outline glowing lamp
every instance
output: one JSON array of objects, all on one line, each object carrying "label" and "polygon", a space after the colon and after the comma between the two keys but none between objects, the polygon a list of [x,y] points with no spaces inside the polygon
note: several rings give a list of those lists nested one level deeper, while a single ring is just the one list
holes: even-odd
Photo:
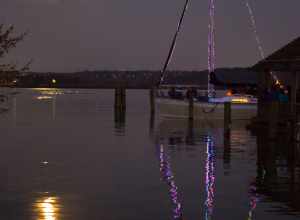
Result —
[{"label": "glowing lamp", "polygon": [[54,79],[52,79],[52,83],[55,84],[56,82],[56,80]]},{"label": "glowing lamp", "polygon": [[227,90],[226,96],[232,96],[232,92],[229,90],[228,92]]}]

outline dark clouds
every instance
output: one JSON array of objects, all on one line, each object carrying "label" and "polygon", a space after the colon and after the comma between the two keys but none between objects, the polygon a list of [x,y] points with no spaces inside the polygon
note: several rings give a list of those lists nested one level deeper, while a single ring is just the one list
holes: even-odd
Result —
[{"label": "dark clouds", "polygon": [[[12,57],[21,61],[30,58],[34,58],[33,70],[42,71],[74,71],[86,69],[160,69],[164,60],[172,37],[176,27],[179,13],[184,3],[183,0],[33,0],[1,0],[0,7],[0,21],[9,24],[15,24],[18,30],[23,31],[30,30],[30,35],[14,53]],[[244,66],[251,65],[259,59],[259,55],[251,28],[244,0],[220,1],[216,0],[217,50],[217,66]],[[300,2],[296,0],[259,0],[251,0],[255,12],[260,36],[267,55],[299,35],[300,31],[298,27]],[[185,69],[205,69],[207,65],[207,43],[208,1],[191,0],[191,2],[170,68]]]}]

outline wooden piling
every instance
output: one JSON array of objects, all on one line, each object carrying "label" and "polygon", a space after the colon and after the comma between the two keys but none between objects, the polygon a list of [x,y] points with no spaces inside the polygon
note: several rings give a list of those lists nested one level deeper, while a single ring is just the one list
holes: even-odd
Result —
[{"label": "wooden piling", "polygon": [[126,109],[126,92],[125,88],[117,87],[119,88],[115,88],[115,108],[120,109]]},{"label": "wooden piling", "polygon": [[296,108],[297,98],[298,82],[297,83],[298,79],[297,74],[294,70],[294,72],[292,72],[291,89],[291,101],[290,99],[291,111],[292,113],[296,113]]},{"label": "wooden piling", "polygon": [[149,93],[150,97],[150,109],[151,115],[155,113],[155,102],[156,90],[157,89],[153,88],[151,89],[150,90],[150,95]]},{"label": "wooden piling", "polygon": [[273,80],[271,76],[270,71],[271,70],[267,69],[263,72],[262,72],[258,75],[259,79],[258,84],[258,97],[257,110],[257,114],[259,121],[264,122],[262,121],[266,121],[267,116],[268,118],[268,113],[266,103],[263,102],[264,97],[267,90],[270,90],[273,84]]},{"label": "wooden piling", "polygon": [[280,116],[279,113],[279,102],[277,101],[271,101],[273,102],[269,103],[268,110],[268,136],[269,140],[274,140],[276,137],[278,129],[278,121]]},{"label": "wooden piling", "polygon": [[150,114],[149,127],[149,133],[151,137],[153,137],[155,125],[155,114],[153,113]]},{"label": "wooden piling", "polygon": [[122,100],[124,108],[126,108],[126,90],[127,89],[123,88],[123,92],[122,95],[123,99]]},{"label": "wooden piling", "polygon": [[223,151],[223,167],[225,171],[225,174],[228,174],[230,170],[231,164],[231,144],[230,135],[228,134],[224,134],[224,138],[223,142],[224,146]]},{"label": "wooden piling", "polygon": [[192,119],[188,120],[187,127],[187,133],[185,138],[186,144],[191,145],[195,145],[195,141],[194,126],[194,121],[195,120]]},{"label": "wooden piling", "polygon": [[232,122],[231,117],[231,102],[225,102],[224,105],[224,136],[225,134],[224,138],[229,138],[230,134],[230,130],[231,120]]},{"label": "wooden piling", "polygon": [[189,112],[188,111],[189,115],[189,120],[193,120],[194,118],[194,104],[193,95],[190,93],[189,97],[188,95],[189,101],[189,105],[188,110]]},{"label": "wooden piling", "polygon": [[125,128],[126,118],[126,109],[118,108],[114,108],[114,116],[115,128],[117,129],[121,129],[121,130]]},{"label": "wooden piling", "polygon": [[125,88],[121,87],[117,87],[119,88],[115,88],[115,105],[114,112],[115,128],[119,130],[123,130],[125,126],[126,114],[126,92]]},{"label": "wooden piling", "polygon": [[120,108],[121,104],[120,92],[121,94],[120,88],[115,88],[115,105],[114,103],[115,108]]}]

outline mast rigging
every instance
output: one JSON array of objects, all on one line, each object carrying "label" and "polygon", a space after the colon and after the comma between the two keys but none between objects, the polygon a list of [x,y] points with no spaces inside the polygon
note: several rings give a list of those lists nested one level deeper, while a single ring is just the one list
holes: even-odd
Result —
[{"label": "mast rigging", "polygon": [[160,78],[157,86],[158,86],[163,82],[165,75],[166,70],[169,64],[173,54],[176,44],[177,38],[182,26],[183,20],[187,10],[188,6],[189,0],[186,0],[182,11],[180,19],[178,23],[178,25],[175,33],[169,50],[167,58],[165,62],[162,70],[161,71]]}]

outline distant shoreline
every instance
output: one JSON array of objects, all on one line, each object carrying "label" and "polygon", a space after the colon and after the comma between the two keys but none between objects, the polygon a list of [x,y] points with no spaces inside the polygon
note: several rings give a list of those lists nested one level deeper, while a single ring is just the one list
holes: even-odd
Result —
[{"label": "distant shoreline", "polygon": [[[71,88],[94,89],[111,89],[119,87],[122,87],[130,89],[146,89],[153,88],[160,79],[161,71],[91,71],[72,73],[40,73],[30,72],[24,73],[18,76],[14,86],[20,88]],[[207,83],[208,71],[167,71],[165,77],[164,84],[181,85],[197,85],[206,87]],[[257,74],[247,68],[220,68],[215,71],[216,74],[222,81],[232,83],[232,82],[239,83],[250,83],[255,84],[257,81]]]}]

